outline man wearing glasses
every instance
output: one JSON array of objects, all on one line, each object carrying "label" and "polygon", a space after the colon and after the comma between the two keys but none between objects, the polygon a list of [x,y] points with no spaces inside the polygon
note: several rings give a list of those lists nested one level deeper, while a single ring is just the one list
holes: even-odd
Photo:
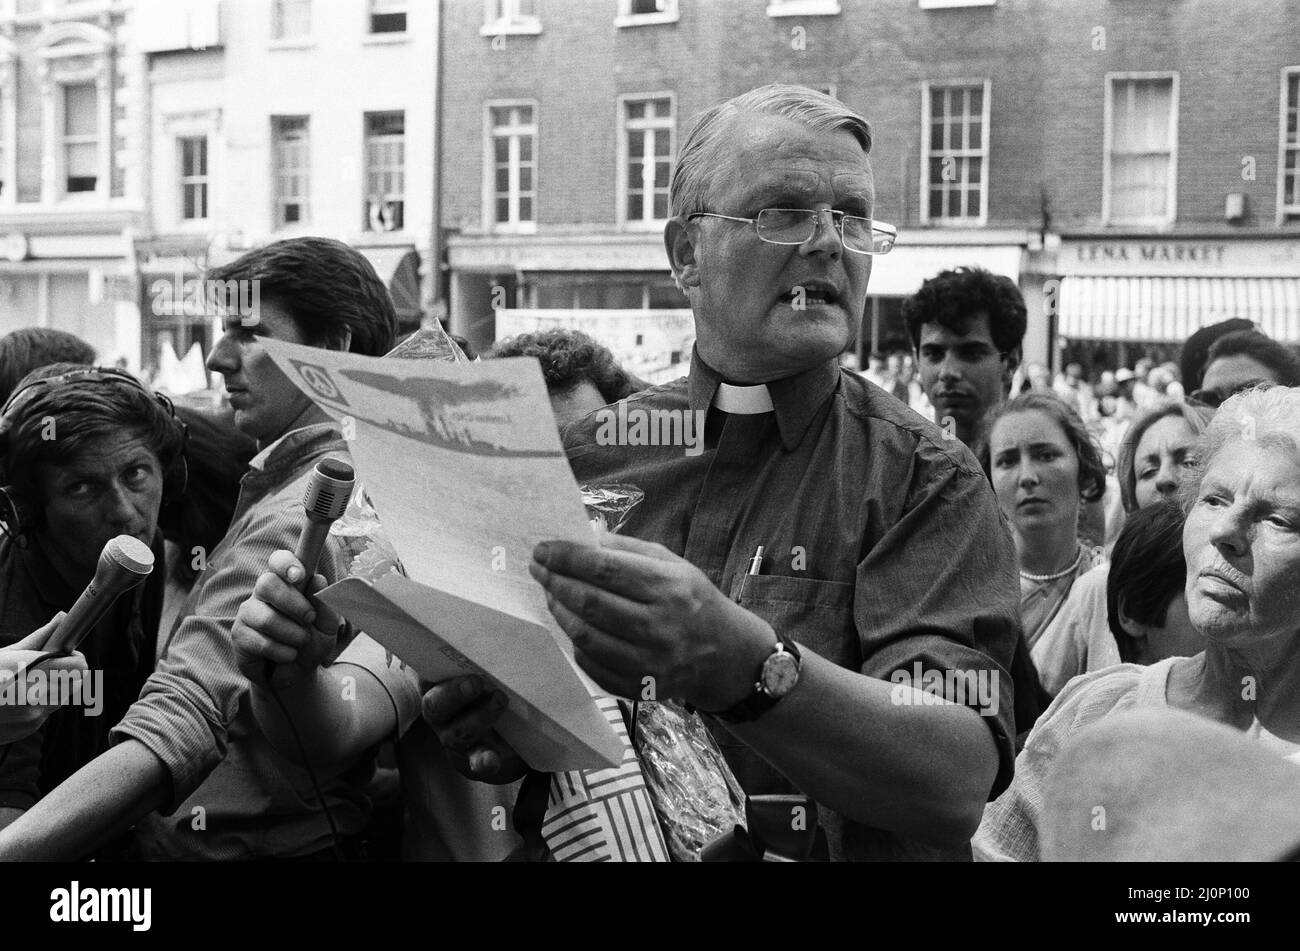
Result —
[{"label": "man wearing glasses", "polygon": [[[833,859],[965,858],[984,804],[1008,784],[1013,764],[1010,679],[1005,674],[1018,628],[1015,554],[984,476],[966,448],[855,374],[840,370],[837,360],[859,327],[874,255],[890,250],[895,229],[875,220],[868,123],[836,100],[801,87],[768,85],[703,112],[687,135],[673,179],[666,247],[675,277],[690,299],[698,334],[689,377],[629,397],[626,411],[701,412],[705,420],[704,452],[689,454],[679,446],[601,445],[598,412],[563,431],[577,481],[633,483],[647,494],[620,533],[592,546],[549,541],[535,549],[532,569],[557,620],[573,640],[577,661],[603,689],[625,697],[679,698],[703,713],[748,794],[799,791],[816,800]],[[451,681],[425,695],[425,716],[470,775],[498,783],[518,776],[524,765],[493,730],[494,697]],[[986,703],[952,688],[957,680],[994,687]]]}]

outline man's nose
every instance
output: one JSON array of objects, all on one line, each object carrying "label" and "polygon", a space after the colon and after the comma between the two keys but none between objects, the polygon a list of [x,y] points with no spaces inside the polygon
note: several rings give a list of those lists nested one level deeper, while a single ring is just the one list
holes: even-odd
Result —
[{"label": "man's nose", "polygon": [[843,252],[843,247],[838,229],[835,223],[833,210],[829,208],[816,209],[817,218],[814,233],[801,247],[804,251],[813,252],[826,252],[838,258]]},{"label": "man's nose", "polygon": [[233,372],[237,367],[237,349],[227,335],[223,335],[218,340],[205,363],[208,370],[219,373]]},{"label": "man's nose", "polygon": [[939,378],[946,380],[958,380],[962,375],[959,363],[952,351],[946,351],[939,367]]},{"label": "man's nose", "polygon": [[138,514],[136,506],[136,495],[126,486],[119,482],[114,484],[112,488],[105,498],[105,513],[111,524],[117,527],[125,527],[134,522]]}]

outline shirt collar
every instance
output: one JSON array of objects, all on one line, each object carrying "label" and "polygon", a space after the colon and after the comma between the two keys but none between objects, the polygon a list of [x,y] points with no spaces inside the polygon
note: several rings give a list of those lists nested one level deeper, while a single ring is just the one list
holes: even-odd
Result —
[{"label": "shirt collar", "polygon": [[256,454],[249,462],[249,468],[269,475],[281,469],[292,468],[300,463],[309,448],[314,449],[317,443],[338,442],[339,446],[330,445],[323,451],[330,451],[345,446],[338,425],[332,421],[312,424],[287,432]]},{"label": "shirt collar", "polygon": [[[789,452],[799,445],[812,421],[836,389],[840,375],[838,360],[833,359],[789,377],[768,382],[766,389],[775,412],[783,447]],[[713,406],[726,411],[724,407],[717,404],[716,399],[720,386],[724,381],[718,372],[706,364],[695,349],[693,353],[688,385],[690,406],[694,410],[707,410]],[[741,397],[746,402],[755,401],[753,393]]]}]

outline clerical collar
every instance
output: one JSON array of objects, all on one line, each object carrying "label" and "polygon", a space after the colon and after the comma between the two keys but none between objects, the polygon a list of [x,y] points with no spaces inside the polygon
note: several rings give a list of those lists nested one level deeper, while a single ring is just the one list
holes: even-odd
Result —
[{"label": "clerical collar", "polygon": [[[705,364],[697,349],[692,352],[691,369],[688,378],[688,396],[690,409],[697,411],[708,411],[711,407],[726,412],[774,412],[783,448],[792,452],[802,441],[813,420],[819,416],[838,387],[841,371],[837,360],[833,358],[792,376],[772,381],[760,386],[739,386],[724,384],[721,374]],[[721,395],[726,389],[735,392],[758,391],[760,400],[766,398],[761,408],[732,410],[731,397]],[[746,407],[753,397],[745,400]]]},{"label": "clerical collar", "polygon": [[723,412],[739,415],[754,415],[773,412],[775,408],[768,387],[764,384],[748,386],[738,386],[720,382],[712,404]]}]

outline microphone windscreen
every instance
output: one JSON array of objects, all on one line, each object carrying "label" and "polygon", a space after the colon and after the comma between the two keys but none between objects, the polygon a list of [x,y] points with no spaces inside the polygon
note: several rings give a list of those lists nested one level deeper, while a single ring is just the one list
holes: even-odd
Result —
[{"label": "microphone windscreen", "polygon": [[152,551],[148,545],[133,536],[121,535],[109,540],[103,551],[103,556],[136,575],[147,575],[153,570],[155,559]]},{"label": "microphone windscreen", "polygon": [[332,521],[340,517],[346,510],[355,482],[354,471],[348,463],[336,459],[326,458],[317,463],[305,490],[303,503],[309,517],[320,520]]}]

